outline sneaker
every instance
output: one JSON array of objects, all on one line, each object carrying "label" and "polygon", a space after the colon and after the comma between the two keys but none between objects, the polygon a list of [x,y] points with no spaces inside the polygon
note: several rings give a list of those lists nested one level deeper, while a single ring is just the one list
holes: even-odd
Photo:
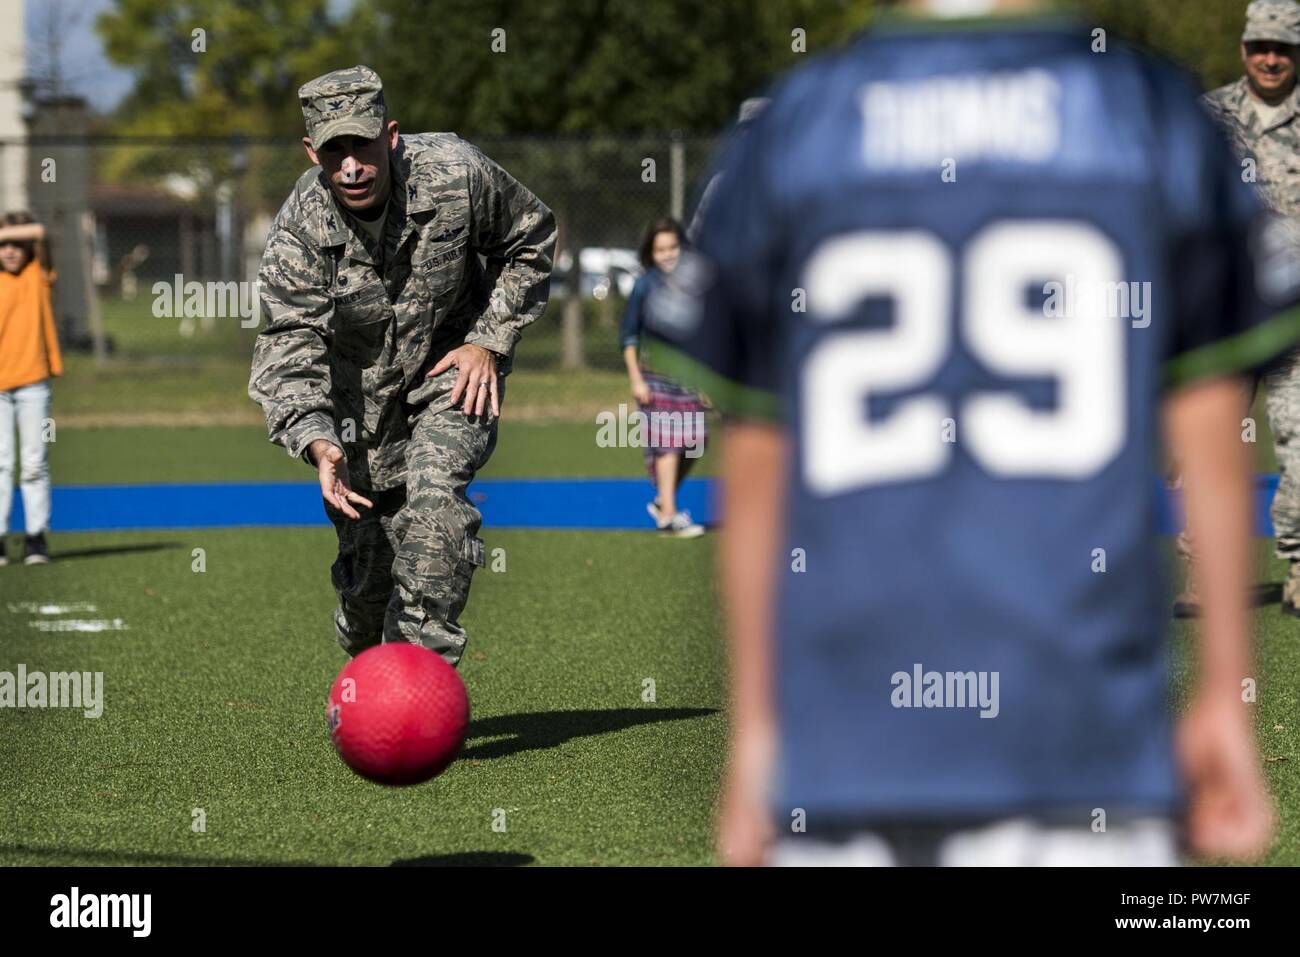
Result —
[{"label": "sneaker", "polygon": [[646,509],[648,513],[652,518],[657,528],[662,528],[664,523],[657,498],[646,505]]},{"label": "sneaker", "polygon": [[688,512],[679,510],[672,518],[659,524],[659,531],[666,536],[680,538],[692,538],[699,537],[705,534],[705,530],[703,526],[693,522]]},{"label": "sneaker", "polygon": [[34,536],[25,536],[23,563],[29,565],[50,563],[50,557],[44,533],[40,533]]}]

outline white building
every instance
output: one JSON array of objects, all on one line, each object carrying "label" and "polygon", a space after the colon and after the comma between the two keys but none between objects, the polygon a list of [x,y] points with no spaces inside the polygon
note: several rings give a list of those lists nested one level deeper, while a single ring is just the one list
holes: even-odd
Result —
[{"label": "white building", "polygon": [[24,119],[24,99],[22,85],[26,72],[24,0],[0,0],[0,21],[5,27],[0,33],[0,211],[28,209],[26,127]]}]

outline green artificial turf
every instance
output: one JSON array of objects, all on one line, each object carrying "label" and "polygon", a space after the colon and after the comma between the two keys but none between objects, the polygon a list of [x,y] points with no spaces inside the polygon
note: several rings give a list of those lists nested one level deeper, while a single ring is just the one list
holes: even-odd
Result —
[{"label": "green artificial turf", "polygon": [[[263,413],[247,394],[250,358],[227,356],[114,357],[102,366],[86,355],[66,356],[64,376],[53,380],[52,414],[59,429],[92,427],[246,425],[264,429]],[[634,405],[624,373],[594,369],[566,372],[544,369],[517,369],[507,377],[502,421],[591,422],[594,432],[596,415],[605,409],[617,414],[619,403]]]},{"label": "green artificial turf", "polygon": [[[315,481],[315,472],[267,441],[265,429],[257,426],[187,427],[61,428],[50,450],[50,472],[56,485],[136,484],[190,482]],[[646,477],[641,449],[604,447],[597,445],[597,423],[534,422],[505,419],[501,423],[497,448],[487,467],[480,474],[483,478]],[[696,462],[691,475],[714,475],[719,446],[715,443]]]},{"label": "green artificial turf", "polygon": [[[408,790],[383,789],[355,777],[333,754],[325,729],[324,700],[344,655],[333,645],[327,570],[335,546],[330,529],[54,534],[55,563],[43,568],[0,568],[0,670],[103,671],[105,706],[98,720],[68,710],[0,709],[0,739],[7,784],[0,806],[0,864],[267,863],[705,864],[711,862],[711,825],[724,746],[725,682],[710,565],[712,540],[668,541],[633,533],[488,531],[489,567],[479,572],[465,621],[472,641],[462,668],[475,716],[465,756],[439,779]],[[1268,864],[1300,865],[1300,792],[1295,724],[1300,696],[1300,622],[1280,614],[1275,597],[1282,570],[1261,541],[1266,599],[1256,613],[1259,691],[1255,720],[1267,778],[1280,810],[1280,830]],[[1175,707],[1185,705],[1196,639],[1196,625],[1179,622],[1171,633]],[[125,629],[92,634],[37,631],[31,620],[122,619]],[[95,609],[40,616],[25,603],[87,603]],[[203,809],[207,832],[192,832],[195,809]],[[193,571],[196,547],[204,550],[205,572]],[[653,680],[655,701],[644,700],[647,678]]]},{"label": "green artificial turf", "polygon": [[[1286,564],[1274,557],[1272,540],[1259,540],[1255,622],[1257,697],[1254,707],[1257,738],[1266,778],[1278,808],[1279,828],[1273,848],[1263,863],[1292,866],[1300,865],[1300,749],[1297,745],[1297,732],[1300,728],[1300,620],[1283,614],[1279,606],[1281,586],[1286,574]],[[1172,629],[1174,706],[1180,710],[1187,704],[1194,676],[1197,623],[1177,620]],[[1180,562],[1174,572],[1181,575]]]},{"label": "green artificial turf", "polygon": [[[215,319],[208,325],[152,315],[153,295],[143,293],[133,302],[106,298],[101,312],[114,351],[102,365],[86,354],[66,353],[64,375],[54,383],[53,416],[60,427],[262,425],[262,413],[246,394],[257,328],[243,328],[238,319]],[[526,330],[515,352],[506,390],[507,417],[523,421],[592,422],[597,412],[632,402],[614,320],[597,321],[598,308],[590,302],[583,334],[582,369],[564,368],[559,303],[552,302],[546,314]]]},{"label": "green artificial turf", "polygon": [[[710,564],[711,539],[681,543],[633,533],[487,531],[488,549],[505,548],[506,572],[480,571],[465,621],[473,640],[463,668],[476,719],[465,757],[436,781],[410,790],[387,790],[357,779],[335,758],[325,730],[324,697],[344,657],[333,643],[328,568],[336,547],[331,529],[200,530],[52,535],[56,562],[46,568],[0,567],[0,670],[104,671],[104,717],[90,721],[74,711],[0,709],[0,762],[6,781],[0,801],[0,864],[318,863],[697,864],[711,862],[711,823],[723,747],[725,690]],[[241,402],[247,363],[237,358],[174,356],[95,372],[86,358],[56,390],[56,415],[107,416],[108,427],[59,426],[50,469],[58,485],[166,482],[311,481],[312,471],[267,443],[261,425],[122,427],[113,416],[155,411],[165,419],[191,412],[201,421]],[[499,447],[483,477],[644,477],[639,450],[599,448],[595,420],[546,421],[544,413],[578,397],[615,409],[626,386],[616,373],[563,374],[517,371],[507,400],[530,414],[503,419]],[[1283,570],[1263,541],[1261,581],[1275,584],[1257,615],[1259,697],[1255,720],[1268,779],[1280,809],[1280,833],[1267,863],[1300,865],[1300,756],[1294,743],[1300,703],[1300,622],[1279,614],[1276,592]],[[122,619],[126,629],[95,634],[36,631],[27,602],[91,603],[97,610],[52,616]],[[1176,622],[1172,632],[1175,704],[1185,704],[1196,627]],[[1255,406],[1260,469],[1272,468],[1271,444],[1261,402]],[[206,572],[191,571],[194,548],[205,549]],[[699,463],[698,475],[712,474],[718,446]],[[195,808],[206,813],[206,833],[190,830]],[[641,700],[646,678],[654,678],[657,701]],[[501,809],[507,831],[492,830]]]},{"label": "green artificial turf", "polygon": [[[505,571],[480,570],[464,622],[472,638],[461,672],[472,700],[473,722],[465,755],[437,780],[409,789],[387,789],[357,778],[335,756],[326,731],[324,700],[344,657],[333,641],[328,567],[335,547],[331,529],[54,534],[57,561],[46,567],[0,567],[0,670],[103,671],[105,705],[98,720],[67,709],[0,709],[6,785],[0,807],[0,864],[320,863],[703,864],[711,860],[711,822],[724,741],[724,681],[710,577],[710,540],[668,541],[631,533],[489,532],[489,563],[504,549]],[[35,631],[25,602],[90,603],[96,609],[43,617],[122,620],[125,630],[91,633]],[[192,571],[194,548],[204,548],[206,572]],[[205,814],[206,833],[191,831],[196,808]]]}]

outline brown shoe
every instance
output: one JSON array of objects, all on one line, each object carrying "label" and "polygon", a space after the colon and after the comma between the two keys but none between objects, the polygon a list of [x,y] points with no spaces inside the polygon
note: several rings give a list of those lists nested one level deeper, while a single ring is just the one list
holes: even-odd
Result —
[{"label": "brown shoe", "polygon": [[1201,608],[1195,582],[1195,562],[1188,556],[1181,556],[1184,569],[1184,588],[1181,594],[1173,601],[1173,618],[1178,619],[1192,619],[1199,618],[1201,614]]},{"label": "brown shoe", "polygon": [[1296,617],[1300,617],[1300,563],[1294,562],[1290,565],[1290,570],[1282,589],[1281,609],[1283,613]]}]

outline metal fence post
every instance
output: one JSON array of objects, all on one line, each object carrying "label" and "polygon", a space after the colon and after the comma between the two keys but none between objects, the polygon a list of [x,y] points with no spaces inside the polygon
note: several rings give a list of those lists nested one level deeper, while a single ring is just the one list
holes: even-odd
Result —
[{"label": "metal fence post", "polygon": [[683,221],[684,209],[685,177],[685,148],[680,131],[674,131],[671,138],[670,153],[670,198],[671,216],[679,222]]}]

